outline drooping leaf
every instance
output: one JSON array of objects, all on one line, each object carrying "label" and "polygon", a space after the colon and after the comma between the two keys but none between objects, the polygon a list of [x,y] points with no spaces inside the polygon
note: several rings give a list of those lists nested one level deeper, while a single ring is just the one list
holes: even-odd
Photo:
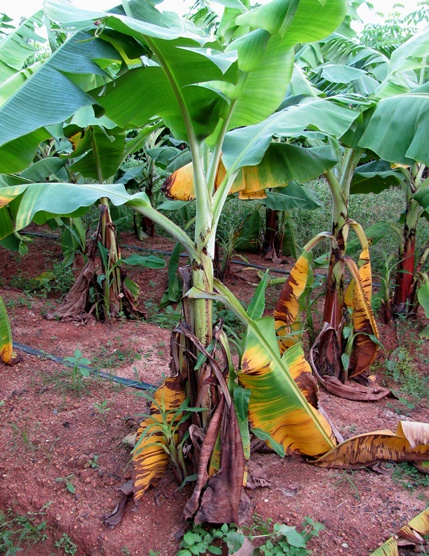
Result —
[{"label": "drooping leaf", "polygon": [[[140,499],[149,486],[156,484],[163,475],[169,463],[168,453],[163,447],[167,443],[160,424],[162,423],[173,428],[182,417],[177,411],[185,400],[185,391],[183,382],[179,376],[165,379],[163,385],[154,393],[154,401],[151,405],[151,415],[142,422],[137,433],[137,442],[133,452],[133,457],[135,472],[134,491],[136,500]],[[175,437],[176,442],[178,438],[178,431]]]},{"label": "drooping leaf", "polygon": [[220,433],[221,437],[220,449],[221,453],[219,472],[210,477],[201,498],[200,506],[194,518],[194,523],[239,523],[239,508],[243,487],[244,469],[245,461],[242,441],[234,404],[230,404],[230,406],[226,405],[222,415],[222,421]]},{"label": "drooping leaf", "polygon": [[[283,143],[272,143],[265,153],[261,162],[256,166],[247,166],[240,169],[229,192],[231,194],[239,192],[241,199],[253,197],[264,198],[268,195],[264,189],[283,187],[293,180],[304,183],[320,175],[333,166],[336,162],[332,157],[330,149],[326,147],[305,148]],[[195,198],[193,170],[192,162],[173,173],[166,181],[163,187],[164,192],[171,198],[182,200],[189,200]],[[312,197],[311,193],[305,194],[305,190],[300,190],[301,186],[294,184],[291,189],[278,194],[277,198],[274,193],[269,194],[265,205],[279,204],[283,199],[283,205],[287,204],[289,208],[306,205],[306,199],[310,206],[318,206]],[[219,187],[226,175],[225,168],[221,160],[218,169],[215,186]],[[283,198],[279,201],[278,195]],[[290,196],[290,201],[285,199]]]},{"label": "drooping leaf", "polygon": [[294,324],[297,320],[299,313],[299,300],[305,290],[309,279],[310,265],[312,254],[304,249],[301,255],[294,265],[282,289],[274,311],[275,326],[279,344],[280,352],[282,353],[297,342],[299,338],[295,333]]},{"label": "drooping leaf", "polygon": [[387,541],[373,552],[370,556],[399,556],[398,546],[396,541],[397,540],[392,537],[390,537]]},{"label": "drooping leaf", "polygon": [[290,182],[286,187],[273,190],[267,191],[267,197],[263,202],[267,208],[274,210],[287,211],[297,208],[303,208],[307,210],[315,210],[323,205],[314,192],[308,187],[300,185],[295,182]]},{"label": "drooping leaf", "polygon": [[390,164],[384,160],[377,161],[373,161],[357,167],[354,173],[350,188],[350,194],[378,193],[394,185],[398,185],[402,182],[403,176],[396,170],[392,169]]},{"label": "drooping leaf", "polygon": [[[381,221],[366,228],[364,232],[370,243],[370,245],[375,245],[385,237],[392,229],[392,223],[385,221]],[[361,247],[361,243],[359,238],[355,238],[347,242],[347,254],[352,255],[358,251]]]},{"label": "drooping leaf", "polygon": [[287,454],[295,453],[320,454],[335,443],[331,428],[325,419],[307,400],[295,381],[293,375],[300,377],[307,367],[301,347],[297,345],[287,350],[282,358],[279,357],[273,319],[266,317],[254,322],[248,333],[245,352],[242,359],[242,368],[238,373],[239,383],[251,391],[249,407],[249,417],[252,427],[266,431],[276,441],[282,444]]},{"label": "drooping leaf", "polygon": [[417,161],[429,166],[429,154],[425,144],[429,131],[429,120],[427,116],[429,109],[429,93],[409,93],[384,99],[378,103],[367,128],[359,143],[361,147],[369,149],[376,153],[383,159],[391,162],[410,165]]},{"label": "drooping leaf", "polygon": [[353,281],[351,282],[353,289],[353,299],[352,316],[355,338],[348,368],[348,376],[352,378],[364,372],[371,364],[374,360],[379,347],[379,342],[373,340],[379,337],[377,326],[371,307],[372,285],[372,279],[369,255],[369,249],[367,248],[362,251],[359,259],[361,264],[359,270],[352,259],[346,256],[345,261],[353,275]]},{"label": "drooping leaf", "polygon": [[383,430],[362,434],[347,440],[337,446],[316,460],[316,464],[324,467],[343,468],[360,468],[370,466],[380,461],[424,461],[428,459],[429,447],[429,424],[412,422],[399,422],[395,434],[388,430]]}]

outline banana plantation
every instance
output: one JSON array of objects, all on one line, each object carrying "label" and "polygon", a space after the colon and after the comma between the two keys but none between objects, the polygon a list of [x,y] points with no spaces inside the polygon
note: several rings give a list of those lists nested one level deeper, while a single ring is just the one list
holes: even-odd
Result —
[{"label": "banana plantation", "polygon": [[395,555],[429,551],[429,388],[429,144],[429,5],[424,1],[406,16],[393,12],[383,25],[369,24],[355,32],[363,0],[270,0],[261,4],[245,0],[197,0],[184,17],[165,8],[160,0],[124,0],[108,12],[77,8],[67,0],[45,0],[44,8],[17,24],[0,12],[0,406],[0,554],[157,555],[227,554]]}]

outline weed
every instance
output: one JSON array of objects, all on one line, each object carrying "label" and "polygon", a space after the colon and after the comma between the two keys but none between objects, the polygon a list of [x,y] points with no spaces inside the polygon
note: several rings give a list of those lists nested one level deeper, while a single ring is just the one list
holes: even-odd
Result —
[{"label": "weed", "polygon": [[[121,554],[124,556],[130,556],[131,554],[131,553],[128,547],[126,546],[122,548],[121,549]],[[150,551],[151,553],[153,552],[151,551]]]},{"label": "weed", "polygon": [[64,361],[68,363],[72,366],[72,383],[71,388],[76,392],[81,392],[86,389],[83,379],[83,377],[88,377],[90,373],[88,369],[81,366],[84,365],[90,365],[91,361],[83,357],[80,350],[74,350],[74,356],[64,357]]},{"label": "weed", "polygon": [[89,468],[90,467],[94,469],[99,468],[100,468],[98,461],[99,456],[98,455],[94,455],[91,459],[88,460],[84,466],[85,468]]},{"label": "weed", "polygon": [[355,499],[359,502],[361,500],[359,492],[355,483],[352,478],[353,474],[353,470],[343,470],[336,474],[335,475],[335,480],[333,484],[336,486],[342,486],[344,485],[349,486]]},{"label": "weed", "polygon": [[63,533],[62,537],[57,541],[56,541],[54,546],[63,550],[65,556],[73,556],[75,555],[77,551],[77,547],[66,533]]},{"label": "weed", "polygon": [[150,323],[155,324],[162,328],[167,328],[169,329],[175,327],[180,321],[182,317],[180,310],[173,309],[173,307],[169,305],[162,310],[159,309],[158,305],[150,301],[146,301],[145,306],[148,314],[147,321]]},{"label": "weed", "polygon": [[106,415],[111,409],[112,408],[108,407],[108,402],[107,400],[103,400],[103,402],[99,403],[94,403],[94,406],[98,412],[101,419],[104,424],[106,420]]},{"label": "weed", "polygon": [[24,277],[22,273],[15,276],[11,279],[10,285],[22,290],[27,293],[32,292],[37,293],[40,297],[45,297],[50,293],[56,293],[64,295],[69,291],[75,280],[71,267],[66,267],[60,262],[54,262],[51,270],[46,271],[33,278]]},{"label": "weed", "polygon": [[29,309],[32,309],[33,305],[33,300],[32,296],[28,293],[24,291],[24,295],[20,295],[15,298],[11,298],[6,301],[5,302],[5,306],[9,309],[21,307],[25,307]]},{"label": "weed", "polygon": [[69,475],[63,478],[62,477],[58,477],[54,480],[59,483],[62,482],[64,483],[67,490],[69,492],[74,495],[76,491],[75,485],[74,487],[72,480],[73,482],[75,475],[73,474],[69,474]]},{"label": "weed", "polygon": [[209,553],[214,554],[223,554],[222,546],[227,546],[229,553],[235,553],[240,549],[246,538],[257,543],[258,547],[254,549],[254,554],[269,556],[279,555],[304,556],[311,553],[306,548],[306,544],[312,537],[317,536],[324,526],[315,522],[307,516],[302,524],[303,528],[301,533],[294,527],[278,523],[273,524],[271,519],[265,520],[257,516],[254,521],[247,535],[243,530],[238,529],[236,525],[223,524],[220,528],[207,529],[200,525],[195,526],[185,534],[180,544],[180,549],[177,556],[189,556]]},{"label": "weed", "polygon": [[429,488],[429,476],[421,473],[411,464],[406,462],[402,463],[389,465],[393,465],[392,480],[396,483],[413,492],[417,489],[422,488]]},{"label": "weed", "polygon": [[120,367],[124,362],[132,363],[133,361],[141,359],[141,355],[137,352],[131,348],[118,349],[114,349],[113,352],[109,351],[106,346],[102,346],[100,350],[99,354],[93,357],[92,364],[98,368],[107,368],[112,369]]},{"label": "weed", "polygon": [[386,364],[387,370],[386,375],[401,387],[400,389],[403,394],[419,399],[425,398],[429,397],[427,386],[427,379],[420,376],[415,366],[415,363],[411,355],[407,349],[403,347],[398,347],[391,355]]},{"label": "weed", "polygon": [[35,447],[32,442],[30,438],[30,434],[26,424],[24,423],[19,426],[15,423],[11,423],[12,428],[14,436],[20,438],[20,439],[24,445],[28,450],[35,451]]},{"label": "weed", "polygon": [[6,512],[0,511],[0,553],[6,556],[13,556],[19,551],[23,550],[23,546],[28,548],[40,542],[44,542],[47,538],[46,529],[46,521],[37,522],[37,518],[45,514],[45,510],[50,505],[50,501],[38,512],[30,512],[25,515],[16,514],[12,509],[8,509]]}]

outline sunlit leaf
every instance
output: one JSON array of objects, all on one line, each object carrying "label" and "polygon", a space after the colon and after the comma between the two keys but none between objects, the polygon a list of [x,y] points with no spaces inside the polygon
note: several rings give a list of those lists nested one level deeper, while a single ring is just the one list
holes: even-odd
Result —
[{"label": "sunlit leaf", "polygon": [[330,426],[318,411],[309,403],[293,378],[293,373],[302,376],[302,371],[296,371],[296,367],[309,367],[305,360],[301,347],[297,345],[285,352],[283,358],[279,358],[273,319],[266,317],[254,322],[248,333],[245,352],[242,359],[242,368],[238,373],[239,383],[251,391],[249,407],[249,418],[253,427],[267,432],[274,440],[282,445],[287,454],[295,453],[320,454],[335,443]]},{"label": "sunlit leaf", "polygon": [[383,430],[362,434],[347,440],[337,446],[314,462],[324,467],[345,468],[359,468],[373,465],[380,461],[424,461],[428,459],[429,449],[429,424],[412,422],[400,422],[395,433],[388,430]]}]

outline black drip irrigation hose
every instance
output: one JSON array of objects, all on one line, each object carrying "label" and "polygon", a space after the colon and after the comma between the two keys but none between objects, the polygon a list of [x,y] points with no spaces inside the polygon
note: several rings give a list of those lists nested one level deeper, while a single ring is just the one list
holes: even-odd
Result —
[{"label": "black drip irrigation hose", "polygon": [[[85,365],[78,365],[78,368],[88,370],[91,375],[111,381],[125,386],[142,390],[150,390],[154,391],[157,387],[154,385],[149,383],[138,381],[116,376]],[[37,357],[51,360],[69,367],[74,367],[74,364],[59,357],[27,346],[17,342],[13,342],[13,347],[18,350]]]}]

